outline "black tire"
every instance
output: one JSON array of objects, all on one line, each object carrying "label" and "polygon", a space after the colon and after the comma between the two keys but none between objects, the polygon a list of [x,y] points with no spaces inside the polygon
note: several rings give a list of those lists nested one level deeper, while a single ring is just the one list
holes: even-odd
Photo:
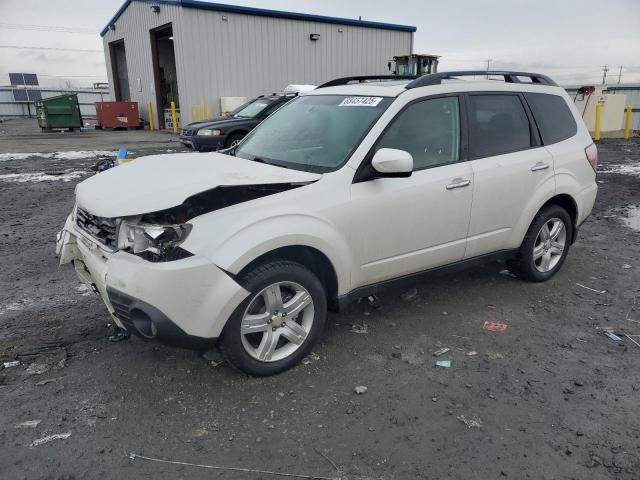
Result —
[{"label": "black tire", "polygon": [[[223,331],[218,343],[219,350],[226,361],[239,370],[253,376],[267,376],[277,374],[293,367],[307,355],[320,335],[324,328],[327,314],[327,302],[325,288],[315,274],[301,264],[290,261],[272,261],[256,267],[241,275],[238,282],[251,293],[236,309],[230,317]],[[295,351],[288,356],[276,361],[260,361],[248,353],[243,344],[241,330],[242,320],[246,310],[257,294],[270,285],[277,282],[294,282],[305,288],[312,298],[314,310],[313,323],[305,340]]]},{"label": "black tire", "polygon": [[[542,282],[548,280],[552,277],[559,271],[563,264],[569,251],[574,227],[570,216],[564,208],[558,205],[549,205],[538,212],[531,224],[526,234],[515,259],[509,263],[510,270],[521,279],[534,282]],[[545,272],[539,270],[536,266],[533,256],[533,251],[539,234],[544,225],[553,219],[558,219],[562,221],[566,230],[566,237],[563,251],[554,267]]]},{"label": "black tire", "polygon": [[228,136],[225,141],[225,148],[229,148],[233,146],[243,139],[246,135],[246,133],[233,133]]}]

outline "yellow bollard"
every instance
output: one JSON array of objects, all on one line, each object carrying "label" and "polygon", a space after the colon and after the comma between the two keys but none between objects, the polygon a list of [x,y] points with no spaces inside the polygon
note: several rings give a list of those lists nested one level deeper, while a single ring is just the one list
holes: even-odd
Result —
[{"label": "yellow bollard", "polygon": [[204,110],[204,104],[200,104],[200,119],[203,120],[205,119]]},{"label": "yellow bollard", "polygon": [[625,110],[625,118],[624,135],[624,139],[629,141],[630,137],[631,123],[632,112],[632,108],[629,104]]},{"label": "yellow bollard", "polygon": [[208,102],[206,105],[205,103],[206,115],[206,119],[209,119],[210,117],[210,110]]},{"label": "yellow bollard", "polygon": [[149,124],[149,128],[150,130],[154,130],[155,129],[154,126],[153,111],[152,102],[148,102],[148,112]]},{"label": "yellow bollard", "polygon": [[601,116],[602,104],[598,103],[597,103],[595,107],[595,120],[594,137],[594,141],[598,142],[600,140],[601,126]]},{"label": "yellow bollard", "polygon": [[171,111],[172,119],[173,133],[176,134],[178,133],[177,117],[176,112],[176,108],[175,103],[173,100],[171,103]]}]

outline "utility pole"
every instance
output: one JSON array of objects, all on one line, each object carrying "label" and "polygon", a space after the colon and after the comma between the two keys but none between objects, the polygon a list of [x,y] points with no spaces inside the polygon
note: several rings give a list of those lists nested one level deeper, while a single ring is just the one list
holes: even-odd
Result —
[{"label": "utility pole", "polygon": [[607,73],[609,69],[609,67],[608,65],[604,65],[603,68],[603,72],[602,85],[605,85]]},{"label": "utility pole", "polygon": [[621,82],[622,73],[623,69],[623,65],[620,65],[619,70],[618,80],[618,84],[622,83]]},{"label": "utility pole", "polygon": [[[486,71],[488,72],[490,69],[490,64],[492,60],[493,59],[489,58],[487,59],[486,60],[487,64]],[[489,76],[487,72],[486,78],[487,78],[488,80]]]}]

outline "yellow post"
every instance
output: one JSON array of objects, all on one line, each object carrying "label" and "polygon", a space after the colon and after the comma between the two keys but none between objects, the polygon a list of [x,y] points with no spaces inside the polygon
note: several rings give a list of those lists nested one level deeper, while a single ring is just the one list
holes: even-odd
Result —
[{"label": "yellow post", "polygon": [[154,124],[153,111],[152,102],[148,102],[148,112],[149,124],[149,128],[150,130],[154,130]]},{"label": "yellow post", "polygon": [[204,104],[200,104],[200,120],[204,120],[205,119],[204,110]]},{"label": "yellow post", "polygon": [[595,107],[595,120],[594,137],[594,141],[598,142],[600,140],[601,126],[601,115],[602,105],[598,102]]},{"label": "yellow post", "polygon": [[171,103],[171,111],[172,119],[173,133],[176,134],[178,133],[178,127],[177,123],[176,108],[175,103],[173,100]]},{"label": "yellow post", "polygon": [[206,105],[205,103],[206,115],[206,119],[210,118],[210,110],[208,102]]},{"label": "yellow post", "polygon": [[628,105],[625,110],[625,120],[624,135],[624,139],[629,141],[630,137],[631,122],[632,112],[632,106]]}]

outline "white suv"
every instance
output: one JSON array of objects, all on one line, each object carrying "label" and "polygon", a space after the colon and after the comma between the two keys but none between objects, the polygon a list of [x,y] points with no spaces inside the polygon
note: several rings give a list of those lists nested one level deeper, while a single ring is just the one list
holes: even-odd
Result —
[{"label": "white suv", "polygon": [[[451,72],[423,76],[411,81],[377,81],[367,76],[333,81],[283,106],[227,153],[174,154],[145,157],[89,178],[77,186],[75,207],[58,237],[60,264],[72,262],[81,280],[97,289],[117,325],[148,339],[200,349],[217,345],[228,362],[251,375],[269,375],[288,369],[305,356],[322,332],[328,309],[338,309],[351,301],[387,288],[415,282],[421,274],[479,259],[506,258],[515,274],[528,281],[546,281],[559,270],[583,220],[590,214],[597,193],[596,176],[597,151],[580,116],[565,91],[544,75],[516,72],[488,72],[504,81],[483,80],[487,72]],[[481,82],[463,78],[481,74]]]}]

